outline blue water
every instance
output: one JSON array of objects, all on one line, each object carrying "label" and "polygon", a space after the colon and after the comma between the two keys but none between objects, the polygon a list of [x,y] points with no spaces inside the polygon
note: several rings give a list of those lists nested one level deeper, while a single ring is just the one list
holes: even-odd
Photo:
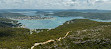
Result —
[{"label": "blue water", "polygon": [[[46,19],[46,20],[18,20],[21,23],[26,26],[25,27],[30,29],[53,29],[59,26],[59,25],[63,25],[63,23],[65,23],[66,21],[72,20],[72,19],[86,19],[82,17],[59,17],[59,16],[50,16],[50,17],[54,17],[54,19]],[[35,14],[36,12],[35,11],[30,11],[30,12],[18,12],[24,14],[24,15],[28,15],[28,16],[34,16],[34,15],[37,15]],[[99,19],[90,19],[95,21],[98,21],[98,22],[111,22],[111,20],[99,20]],[[49,17],[49,16],[48,16]]]},{"label": "blue water", "polygon": [[89,19],[91,20],[99,22],[111,22],[111,20],[106,20],[94,19]]},{"label": "blue water", "polygon": [[53,29],[59,26],[59,25],[63,25],[63,23],[65,23],[67,21],[74,19],[85,19],[82,17],[62,17],[54,16],[53,15],[54,19],[50,19],[42,20],[17,20],[24,25],[25,25],[26,28],[33,29]]}]

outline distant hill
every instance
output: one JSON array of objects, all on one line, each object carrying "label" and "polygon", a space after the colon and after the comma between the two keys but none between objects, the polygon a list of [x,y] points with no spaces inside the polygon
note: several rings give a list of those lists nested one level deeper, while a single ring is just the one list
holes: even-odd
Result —
[{"label": "distant hill", "polygon": [[19,13],[18,13],[0,13],[0,17],[20,17],[27,16]]},{"label": "distant hill", "polygon": [[50,16],[54,16],[67,17],[71,16],[74,17],[79,17],[77,16],[81,17],[93,19],[98,19],[107,20],[111,20],[111,12],[105,13],[98,13],[86,12],[81,12],[69,11],[59,11],[61,12],[56,12],[52,14],[46,13],[43,15]]}]

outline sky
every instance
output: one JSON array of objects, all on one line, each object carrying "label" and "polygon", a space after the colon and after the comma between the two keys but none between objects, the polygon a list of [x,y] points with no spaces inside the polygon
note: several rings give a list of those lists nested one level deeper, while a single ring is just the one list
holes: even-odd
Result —
[{"label": "sky", "polygon": [[0,9],[98,9],[111,10],[111,0],[0,0]]}]

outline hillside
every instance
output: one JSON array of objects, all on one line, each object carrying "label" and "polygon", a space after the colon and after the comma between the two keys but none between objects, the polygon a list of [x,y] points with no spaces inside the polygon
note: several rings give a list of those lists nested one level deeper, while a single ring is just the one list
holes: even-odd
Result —
[{"label": "hillside", "polygon": [[[110,34],[111,30],[110,31],[111,27],[111,23],[101,22],[97,22],[89,20],[85,19],[87,20],[84,19],[80,19],[82,20],[74,20],[66,22],[63,26],[59,26],[62,28],[60,30],[59,27],[58,26],[58,31],[61,30],[62,31],[58,33],[61,33],[59,35],[69,31],[73,31],[71,32],[70,32],[68,36],[64,39],[60,41],[53,42],[43,45],[36,46],[34,49],[87,49],[85,48],[90,49],[107,49],[111,48],[111,37],[110,39],[111,32]],[[67,24],[68,23],[70,24]]]},{"label": "hillside", "polygon": [[[1,48],[5,49],[3,48],[10,49],[10,48],[7,48],[11,46],[8,44],[12,44],[10,45],[15,44],[15,41],[18,40],[19,42],[20,38],[23,39],[21,38],[25,39],[22,37],[26,37],[29,33],[30,35],[29,30],[30,29],[21,28],[17,28],[21,26],[20,22],[19,24],[18,21],[8,19],[4,18],[0,18],[0,48]],[[7,47],[7,45],[8,45],[8,46]],[[12,47],[13,47],[13,46],[12,45]],[[11,49],[12,49],[13,48],[11,48]]]},{"label": "hillside", "polygon": [[[66,49],[70,48],[71,49],[75,48],[75,49],[79,48],[80,49],[85,48],[83,49],[87,48],[92,49],[90,48],[94,49],[101,48],[106,48],[106,49],[110,47],[111,45],[108,43],[110,43],[111,35],[110,37],[111,32],[110,34],[111,30],[110,32],[111,27],[111,23],[109,22],[98,22],[86,19],[77,19],[69,21],[68,21],[62,25],[54,29],[48,30],[47,29],[41,32],[37,33],[34,30],[32,35],[31,33],[30,35],[30,30],[22,28],[0,28],[0,33],[1,37],[0,38],[0,48],[13,49],[11,48],[18,49],[16,48],[21,49],[29,49],[35,44],[33,43],[38,43],[47,41],[53,39],[51,40],[55,40],[55,41],[56,42],[52,42],[44,45],[40,45],[33,48],[36,49]],[[66,38],[61,40],[62,41],[56,41],[56,39],[59,39],[60,37],[64,37],[67,32],[68,32],[71,31]]]},{"label": "hillside", "polygon": [[[111,47],[110,42],[111,44],[111,37],[110,39],[111,35],[110,37],[111,32],[110,34],[111,30],[110,32],[111,27],[111,23],[109,22],[98,22],[86,19],[76,19],[74,20],[68,21],[62,25],[54,29],[49,30],[45,29],[44,30],[44,31],[38,33],[37,34],[34,30],[32,34],[30,34],[30,30],[29,29],[21,28],[12,28],[8,27],[4,28],[5,27],[0,27],[0,48],[12,49],[12,48],[16,49],[19,48],[24,49],[28,49],[28,48],[30,49],[34,44],[35,43],[43,42],[53,39],[51,40],[55,40],[55,41],[55,42],[48,43],[44,45],[40,45],[33,48],[36,49],[42,49],[40,48],[45,49],[69,49],[67,48],[73,49],[73,48],[75,49],[80,48],[78,49],[83,49],[87,48],[92,49],[102,48],[106,48],[106,49]],[[72,31],[67,35],[68,36],[60,41],[56,41],[56,39],[59,39],[60,37],[64,37],[67,32],[70,32],[68,31]]]},{"label": "hillside", "polygon": [[20,27],[21,25],[22,24],[18,23],[18,21],[13,20],[4,18],[0,18],[0,27]]}]

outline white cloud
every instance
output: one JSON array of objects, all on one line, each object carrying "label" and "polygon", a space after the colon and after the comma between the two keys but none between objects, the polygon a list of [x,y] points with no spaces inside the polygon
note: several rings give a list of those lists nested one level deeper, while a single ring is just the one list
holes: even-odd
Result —
[{"label": "white cloud", "polygon": [[100,8],[99,9],[111,9],[111,7],[107,7],[111,5],[111,0],[0,0],[0,9],[11,8],[13,8],[22,9],[20,8],[25,9],[27,8],[32,9],[44,9],[42,8],[47,9],[49,8],[52,9],[50,8],[55,9],[59,8],[62,9],[85,9],[89,8],[98,9],[97,6],[98,7],[102,7]]}]

